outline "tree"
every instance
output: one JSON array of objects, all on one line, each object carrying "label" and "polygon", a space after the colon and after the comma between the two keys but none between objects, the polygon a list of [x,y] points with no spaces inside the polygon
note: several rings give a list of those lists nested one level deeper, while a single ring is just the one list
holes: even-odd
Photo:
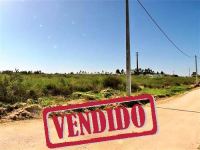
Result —
[{"label": "tree", "polygon": [[123,68],[121,71],[121,74],[125,74],[125,72]]},{"label": "tree", "polygon": [[20,70],[15,68],[15,72],[18,73],[19,71]]},{"label": "tree", "polygon": [[192,76],[196,76],[196,72],[194,72],[193,71]]},{"label": "tree", "polygon": [[34,71],[34,74],[42,74],[42,71],[40,70],[36,71]]},{"label": "tree", "polygon": [[118,68],[116,71],[116,74],[121,74],[120,70]]}]

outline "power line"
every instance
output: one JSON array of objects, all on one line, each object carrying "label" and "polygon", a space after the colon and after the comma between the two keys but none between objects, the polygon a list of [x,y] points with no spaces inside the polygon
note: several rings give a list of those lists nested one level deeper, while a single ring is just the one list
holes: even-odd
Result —
[{"label": "power line", "polygon": [[147,14],[150,18],[152,21],[164,35],[171,44],[181,53],[187,57],[189,58],[193,57],[189,55],[182,50],[176,45],[178,44],[174,44],[176,43],[172,41],[174,40],[171,40],[171,39],[167,34],[160,26],[148,11],[140,1],[141,0],[137,0],[137,1]]}]

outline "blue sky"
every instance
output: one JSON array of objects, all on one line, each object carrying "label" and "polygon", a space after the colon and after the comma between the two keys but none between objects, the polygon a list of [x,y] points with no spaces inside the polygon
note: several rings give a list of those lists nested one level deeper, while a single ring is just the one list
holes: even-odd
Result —
[{"label": "blue sky", "polygon": [[[118,68],[125,68],[125,9],[124,0],[0,0],[0,70],[13,70],[17,68],[21,70],[41,70],[45,72],[76,72],[80,70],[85,70],[91,72],[104,70],[113,72]],[[172,73],[173,71],[177,74],[183,75],[187,75],[191,67],[191,72],[195,70],[194,59],[188,58],[178,52],[166,39],[163,35],[151,21],[135,0],[130,1],[130,2],[130,11],[131,45],[132,68],[135,68],[135,52],[139,51],[139,59],[140,67],[145,68],[149,67],[156,71],[163,71],[167,73]],[[181,48],[190,55],[194,56],[200,48],[200,1],[182,0],[184,1],[160,0],[140,0],[159,24],[177,44]]]}]

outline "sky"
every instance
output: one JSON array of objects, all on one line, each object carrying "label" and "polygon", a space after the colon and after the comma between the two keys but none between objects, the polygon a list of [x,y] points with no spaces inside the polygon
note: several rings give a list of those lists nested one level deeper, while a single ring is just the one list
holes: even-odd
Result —
[{"label": "sky", "polygon": [[[90,72],[104,71],[115,72],[116,69],[125,69],[125,1],[123,0],[0,0],[0,70],[13,70],[16,68],[20,70],[41,70],[44,72],[51,73],[60,72],[58,73],[76,72],[83,70]],[[156,71],[163,71],[170,74],[189,75],[189,67],[192,73],[195,70],[194,54],[200,55],[200,1],[196,0],[140,0],[146,8],[163,29],[175,43],[189,55],[193,56],[193,58],[188,58],[183,55],[169,42],[152,22],[136,0],[130,0],[130,19],[131,41],[131,65],[134,69],[136,65],[135,52],[139,51],[139,66],[142,68],[150,68]]]}]

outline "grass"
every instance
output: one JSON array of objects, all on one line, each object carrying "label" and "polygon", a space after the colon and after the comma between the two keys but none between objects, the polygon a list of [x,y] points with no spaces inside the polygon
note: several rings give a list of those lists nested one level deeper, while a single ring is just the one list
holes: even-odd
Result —
[{"label": "grass", "polygon": [[66,103],[67,100],[62,97],[42,97],[41,99],[40,97],[38,103],[43,107],[54,105],[56,104],[57,105],[61,105],[65,103]]},{"label": "grass", "polygon": [[171,96],[182,93],[190,89],[190,86],[186,85],[181,85],[179,86],[173,86],[165,88],[146,88],[142,89],[139,93],[142,94],[150,94],[158,97],[162,97]]},{"label": "grass", "polygon": [[[5,103],[27,102],[34,103],[38,103],[45,106],[64,103],[69,100],[76,99],[83,99],[90,100],[106,98],[115,97],[125,95],[126,84],[125,79],[125,75],[99,75],[85,74],[81,75],[77,74],[72,75],[70,74],[27,74],[14,73],[10,74],[0,74],[0,102]],[[170,96],[187,91],[191,86],[194,83],[195,79],[191,77],[184,77],[162,76],[132,76],[132,94],[141,94],[146,93],[151,94],[155,96],[161,97]]]}]

